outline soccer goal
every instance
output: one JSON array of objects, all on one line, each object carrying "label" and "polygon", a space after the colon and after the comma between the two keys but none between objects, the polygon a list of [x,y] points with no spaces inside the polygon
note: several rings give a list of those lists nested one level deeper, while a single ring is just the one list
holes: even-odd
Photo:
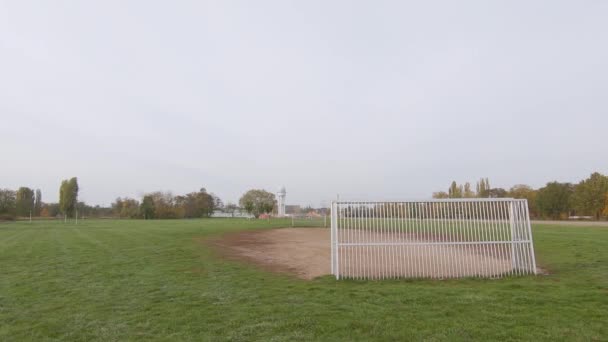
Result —
[{"label": "soccer goal", "polygon": [[397,278],[501,277],[508,275],[537,274],[527,201],[518,199],[440,199],[436,200],[396,202],[360,202],[338,201],[331,203],[331,269],[336,278],[374,279]]},{"label": "soccer goal", "polygon": [[326,215],[322,215],[316,214],[318,215],[304,214],[297,214],[291,215],[292,227],[328,227],[330,220]]}]

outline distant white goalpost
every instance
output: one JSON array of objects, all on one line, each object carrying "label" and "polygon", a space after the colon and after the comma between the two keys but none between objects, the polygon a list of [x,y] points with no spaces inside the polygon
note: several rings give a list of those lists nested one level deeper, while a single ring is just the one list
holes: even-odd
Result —
[{"label": "distant white goalpost", "polygon": [[343,201],[331,202],[331,269],[336,278],[372,279],[407,278],[500,277],[510,275],[536,274],[536,266],[528,208],[526,199],[441,199],[421,201],[387,202]]},{"label": "distant white goalpost", "polygon": [[322,227],[326,228],[328,225],[330,220],[328,219],[327,215],[321,215],[299,214],[290,215],[291,219],[291,223],[292,227]]}]

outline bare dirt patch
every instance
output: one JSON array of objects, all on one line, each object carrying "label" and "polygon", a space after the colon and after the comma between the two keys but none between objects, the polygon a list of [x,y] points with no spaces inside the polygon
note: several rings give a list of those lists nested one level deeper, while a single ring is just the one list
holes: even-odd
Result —
[{"label": "bare dirt patch", "polygon": [[260,266],[267,270],[281,272],[287,272],[303,279],[312,279],[319,276],[330,274],[330,230],[326,228],[283,228],[277,229],[243,232],[225,235],[213,242],[223,256],[248,261]]}]

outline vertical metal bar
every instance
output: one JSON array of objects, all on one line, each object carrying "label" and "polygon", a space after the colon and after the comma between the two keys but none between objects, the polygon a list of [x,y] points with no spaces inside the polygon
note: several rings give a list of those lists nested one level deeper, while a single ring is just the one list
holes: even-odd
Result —
[{"label": "vertical metal bar", "polygon": [[[442,243],[446,242],[445,239],[445,215],[444,210],[445,210],[443,202],[438,202],[438,232],[437,241]],[[439,264],[440,273],[442,278],[448,278],[448,272],[447,274],[448,266],[446,263],[446,253],[450,250],[444,245],[439,245],[439,261],[438,266]]]},{"label": "vertical metal bar", "polygon": [[516,227],[517,241],[516,248],[518,257],[518,261],[517,266],[519,271],[521,275],[525,274],[525,269],[521,266],[525,265],[526,259],[525,261],[525,256],[523,252],[521,241],[522,241],[522,229],[521,218],[518,203],[514,201],[514,206],[516,221]]},{"label": "vertical metal bar", "polygon": [[532,231],[531,228],[531,224],[529,216],[529,208],[527,200],[524,200],[525,209],[525,213],[527,225],[528,236],[527,240],[529,240],[529,246],[531,254],[532,264],[532,270],[533,274],[537,275],[537,269],[536,265],[534,248]]},{"label": "vertical metal bar", "polygon": [[[456,203],[452,202],[452,206],[453,218],[456,220],[455,223],[456,236],[455,237],[456,241],[463,242],[465,241],[462,226],[461,211],[461,207],[460,203]],[[456,251],[459,256],[459,271],[458,276],[463,276],[466,272],[466,262],[465,255],[466,257],[465,248],[459,245],[460,246],[456,246]]]},{"label": "vertical metal bar", "polygon": [[[368,243],[368,224],[369,206],[366,204],[363,209],[363,213],[362,217],[363,223],[363,233],[362,242]],[[369,246],[365,245],[363,249],[363,260],[362,264],[363,268],[363,278],[366,279],[368,278],[369,252]]]},{"label": "vertical metal bar", "polygon": [[389,269],[388,267],[389,273],[389,278],[393,278],[395,274],[395,256],[393,253],[393,245],[392,245],[395,241],[392,239],[394,238],[393,233],[393,202],[385,204],[387,205],[388,227],[387,237],[390,244],[388,246],[388,255],[390,262]]},{"label": "vertical metal bar", "polygon": [[428,277],[432,276],[430,270],[431,268],[429,260],[429,256],[430,254],[428,242],[429,242],[428,231],[429,229],[428,224],[429,218],[428,211],[428,207],[429,207],[426,202],[424,202],[423,211],[422,216],[423,214],[423,223],[424,221],[423,228],[424,238],[425,246],[424,244],[425,256],[424,258],[425,266],[424,265],[426,276]]},{"label": "vertical metal bar", "polygon": [[[409,223],[410,227],[409,240],[413,242],[418,242],[416,232],[417,220],[415,208],[415,202],[408,203],[408,208],[410,212],[411,218]],[[412,268],[413,272],[412,277],[417,278],[419,274],[419,259],[417,251],[416,245],[412,245],[410,249],[410,254],[412,258]]]},{"label": "vertical metal bar", "polygon": [[480,276],[481,262],[480,264],[479,256],[478,243],[477,220],[475,204],[474,202],[468,202],[470,206],[472,233],[473,238],[472,241],[473,242],[472,247],[475,255],[474,260],[476,267],[474,268],[475,276]]},{"label": "vertical metal bar", "polygon": [[399,278],[401,273],[401,263],[400,256],[399,252],[401,247],[400,245],[399,229],[398,203],[394,202],[392,203],[393,223],[393,240],[395,244],[393,246],[393,253],[395,261],[394,278]]},{"label": "vertical metal bar", "polygon": [[[496,224],[495,207],[496,201],[492,201],[489,205],[489,213],[491,222],[490,227],[491,225],[490,232],[490,239],[493,241],[499,241],[496,232]],[[500,247],[502,247],[497,243],[493,243],[494,249],[494,271],[493,277],[499,277],[501,268]]]},{"label": "vertical metal bar", "polygon": [[[435,203],[430,201],[429,206],[429,218],[430,216],[429,225],[430,223],[429,230],[429,242],[435,242],[435,238],[436,232],[435,234],[436,220]],[[438,278],[437,255],[437,245],[429,245],[431,252],[430,254],[431,258],[430,258],[432,269],[432,278]]]},{"label": "vertical metal bar", "polygon": [[[519,225],[521,241],[527,240],[527,229],[526,220],[524,216],[524,211],[523,202],[520,200],[519,199],[517,203],[520,226]],[[530,266],[531,262],[531,258],[529,253],[528,244],[527,242],[521,242],[519,247],[522,252],[524,262],[523,267],[526,274],[531,273],[531,268]]]},{"label": "vertical metal bar", "polygon": [[[399,215],[398,215],[400,219],[399,222],[399,235],[400,241],[401,243],[405,243],[404,237],[405,223],[404,218],[403,207],[404,207],[402,202],[400,202],[398,208]],[[401,244],[400,251],[401,266],[400,273],[401,277],[404,278],[406,277],[406,259],[405,250],[406,246]]]},{"label": "vertical metal bar", "polygon": [[[336,275],[335,266],[335,232],[336,226],[334,222],[335,212],[335,203],[333,200],[331,203],[331,209],[330,216],[331,214],[330,226],[331,254],[331,274],[335,276]],[[292,218],[293,220],[293,215]]]},{"label": "vertical metal bar", "polygon": [[523,234],[523,221],[520,209],[521,209],[518,202],[515,202],[514,204],[516,212],[516,225],[518,240],[517,248],[519,253],[519,260],[518,267],[520,270],[522,275],[527,273],[525,267],[527,261],[525,252],[523,248],[522,240],[524,239]]},{"label": "vertical metal bar", "polygon": [[[487,224],[488,240],[491,241],[496,241],[494,234],[494,229],[493,210],[492,205],[496,202],[494,201],[486,203]],[[492,272],[490,276],[494,278],[497,273],[498,268],[497,259],[498,261],[496,244],[494,242],[490,245],[491,255],[491,260],[490,264],[491,266]]]},{"label": "vertical metal bar", "polygon": [[[372,214],[371,227],[371,235],[370,237],[372,242],[377,242],[377,232],[378,220],[377,216],[378,212],[377,203],[372,206],[371,216]],[[378,250],[378,246],[372,244],[371,248],[372,254],[372,264],[371,262],[374,278],[375,279],[379,279],[378,264],[379,257]]]},{"label": "vertical metal bar", "polygon": [[[480,242],[487,242],[486,233],[486,224],[485,220],[484,207],[485,201],[481,201],[477,203],[478,209],[480,236]],[[482,263],[483,277],[487,277],[490,271],[488,262],[489,258],[489,245],[485,243],[480,244],[482,251],[482,256],[483,254]]]},{"label": "vertical metal bar", "polygon": [[340,269],[339,264],[340,260],[339,255],[340,257],[340,225],[341,207],[340,203],[337,203],[336,208],[336,237],[335,235],[336,251],[335,257],[336,265],[335,267],[336,271],[336,279],[340,280]]},{"label": "vertical metal bar", "polygon": [[[524,240],[529,241],[528,227],[528,219],[526,211],[527,204],[523,200],[519,200],[522,220],[522,233]],[[527,259],[526,264],[527,273],[529,274],[533,273],[532,264],[532,260],[533,258],[531,254],[530,246],[529,242],[525,242],[522,246],[526,254]]]},{"label": "vertical metal bar", "polygon": [[[382,218],[381,235],[381,241],[384,242],[386,241],[386,229],[387,223],[386,210],[386,206],[384,202],[381,207]],[[386,279],[387,277],[388,272],[387,267],[388,262],[389,262],[387,253],[386,249],[387,249],[385,242],[382,245],[382,255],[383,263],[382,261],[383,271],[383,279]]]},{"label": "vertical metal bar", "polygon": [[[436,215],[434,202],[430,202],[429,205],[430,226],[429,229],[429,242],[435,242],[436,236]],[[438,245],[430,245],[431,254],[430,252],[431,259],[430,259],[432,267],[432,278],[438,278],[439,270],[438,271],[437,259],[438,253],[437,249]]]},{"label": "vertical metal bar", "polygon": [[[452,214],[451,207],[452,202],[446,202],[444,205],[445,223],[445,227],[444,231],[445,237],[444,241],[454,243],[454,232],[453,222],[451,218]],[[456,276],[456,272],[458,271],[458,267],[456,255],[455,244],[452,244],[447,251],[447,259],[445,260],[446,266],[449,265],[450,267],[450,277],[452,278]]]},{"label": "vertical metal bar", "polygon": [[516,260],[514,246],[515,237],[514,224],[514,212],[513,203],[511,200],[509,203],[509,217],[510,235],[510,239],[511,245],[510,243],[511,257],[511,265],[514,273],[516,272],[515,267],[516,269]]},{"label": "vertical metal bar", "polygon": [[514,211],[515,217],[515,224],[516,242],[515,247],[517,259],[517,267],[519,275],[523,275],[524,271],[522,268],[522,264],[525,263],[521,247],[521,242],[522,238],[521,233],[521,227],[519,213],[517,203],[513,202]]},{"label": "vertical metal bar", "polygon": [[468,265],[469,263],[469,269],[468,276],[474,276],[476,271],[475,264],[475,259],[473,251],[473,246],[469,243],[474,240],[473,236],[472,221],[471,210],[471,206],[470,202],[463,202],[464,210],[465,211],[464,218],[464,222],[466,229],[465,229],[467,236],[467,244],[465,245],[468,249],[467,254],[469,260]]}]

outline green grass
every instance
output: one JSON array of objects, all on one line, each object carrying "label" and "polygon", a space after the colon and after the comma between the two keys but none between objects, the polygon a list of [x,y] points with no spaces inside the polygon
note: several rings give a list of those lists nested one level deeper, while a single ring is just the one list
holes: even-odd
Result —
[{"label": "green grass", "polygon": [[329,276],[311,281],[265,272],[254,267],[217,257],[201,242],[202,238],[231,231],[267,228],[271,226],[289,226],[291,222],[254,220],[209,219],[204,220],[154,221],[86,221],[76,226],[60,222],[8,223],[0,224],[0,341],[47,340],[264,340],[472,340],[608,340],[608,228],[598,227],[533,226],[537,261],[551,275],[495,280],[486,279],[382,281],[336,281]]}]

